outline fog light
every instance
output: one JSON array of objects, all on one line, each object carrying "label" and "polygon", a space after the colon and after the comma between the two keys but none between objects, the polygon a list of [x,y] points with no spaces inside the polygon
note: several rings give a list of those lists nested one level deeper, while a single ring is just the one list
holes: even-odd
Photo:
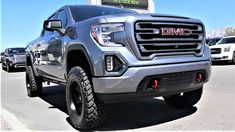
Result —
[{"label": "fog light", "polygon": [[106,56],[106,70],[109,72],[113,71],[114,67],[113,66],[114,62],[113,64],[113,56]]},{"label": "fog light", "polygon": [[124,63],[118,56],[114,55],[108,55],[106,56],[105,57],[105,63],[106,71],[109,72],[119,72],[123,69],[124,65]]}]

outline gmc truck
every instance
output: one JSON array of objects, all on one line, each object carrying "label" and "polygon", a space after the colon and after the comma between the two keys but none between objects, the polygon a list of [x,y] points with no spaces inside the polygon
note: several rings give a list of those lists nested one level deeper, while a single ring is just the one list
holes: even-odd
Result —
[{"label": "gmc truck", "polygon": [[26,58],[27,62],[26,75],[26,79],[27,93],[30,97],[42,95],[42,82],[51,82],[65,86],[65,91],[67,111],[73,126],[78,129],[90,129],[101,125],[104,121],[106,110],[105,104],[118,102],[131,101],[148,97],[153,97],[162,96],[168,105],[178,108],[186,108],[191,107],[199,101],[202,94],[204,84],[209,80],[211,67],[210,56],[210,49],[205,43],[205,29],[203,23],[199,20],[186,17],[156,14],[140,14],[130,10],[119,8],[100,6],[82,5],[68,5],[61,8],[51,15],[43,24],[43,29],[40,36],[27,45],[27,53]]}]

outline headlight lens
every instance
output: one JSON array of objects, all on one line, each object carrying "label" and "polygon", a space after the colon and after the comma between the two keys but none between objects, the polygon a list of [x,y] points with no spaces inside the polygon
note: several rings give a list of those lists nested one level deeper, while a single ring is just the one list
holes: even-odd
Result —
[{"label": "headlight lens", "polygon": [[230,51],[230,47],[225,47],[224,50],[224,52],[229,52]]},{"label": "headlight lens", "polygon": [[15,59],[14,56],[9,56],[9,60],[12,61],[16,60]]},{"label": "headlight lens", "polygon": [[121,44],[115,43],[114,40],[115,33],[124,31],[124,25],[121,23],[114,23],[112,24],[104,24],[96,25],[92,25],[91,32],[92,37],[101,45],[104,46],[110,46],[108,47],[117,46],[124,46]]}]

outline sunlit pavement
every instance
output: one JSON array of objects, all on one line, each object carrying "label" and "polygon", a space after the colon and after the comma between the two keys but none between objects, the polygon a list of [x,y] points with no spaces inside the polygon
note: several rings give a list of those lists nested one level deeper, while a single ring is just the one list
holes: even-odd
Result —
[{"label": "sunlit pavement", "polygon": [[[221,64],[213,65],[212,70],[212,74],[210,82],[204,86],[204,92],[201,100],[196,106],[189,109],[175,109],[171,108],[160,98],[142,100],[137,102],[113,104],[108,106],[109,110],[108,116],[104,125],[96,129],[101,131],[106,130],[110,131],[115,130],[126,130],[130,129],[134,131],[137,130],[235,130],[235,65],[223,63]],[[24,69],[9,73],[5,71],[1,71],[1,98],[2,108],[15,117],[19,124],[23,125],[30,130],[75,130],[71,125],[66,112],[64,89],[62,86],[53,85],[44,87],[44,95],[41,97],[30,98],[26,96],[25,79],[25,74]],[[1,112],[1,125],[3,130],[21,129],[21,127],[14,127],[17,125],[10,126],[8,121],[12,122],[11,116],[5,116],[3,112]]]}]

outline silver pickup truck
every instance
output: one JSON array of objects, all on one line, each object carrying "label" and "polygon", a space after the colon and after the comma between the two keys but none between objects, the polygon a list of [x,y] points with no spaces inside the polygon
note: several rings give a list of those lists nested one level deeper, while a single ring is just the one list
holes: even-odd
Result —
[{"label": "silver pickup truck", "polygon": [[16,68],[21,68],[26,66],[26,55],[25,48],[17,47],[19,48],[7,48],[3,54],[2,52],[2,70],[6,70],[5,69],[9,72],[13,71]]},{"label": "silver pickup truck", "polygon": [[203,23],[199,20],[186,17],[158,14],[140,14],[130,10],[118,8],[100,6],[78,5],[69,5],[61,8],[55,12],[44,22],[42,31],[39,37],[31,42],[27,46],[27,56],[26,83],[28,96],[39,96],[43,94],[42,81],[54,82],[58,84],[65,85],[67,110],[74,127],[80,129],[88,129],[96,127],[103,123],[105,115],[105,103],[129,101],[150,97],[162,96],[170,106],[180,108],[191,107],[199,101],[202,94],[203,85],[209,80],[211,64],[210,59],[210,49],[205,43],[205,29]]}]

